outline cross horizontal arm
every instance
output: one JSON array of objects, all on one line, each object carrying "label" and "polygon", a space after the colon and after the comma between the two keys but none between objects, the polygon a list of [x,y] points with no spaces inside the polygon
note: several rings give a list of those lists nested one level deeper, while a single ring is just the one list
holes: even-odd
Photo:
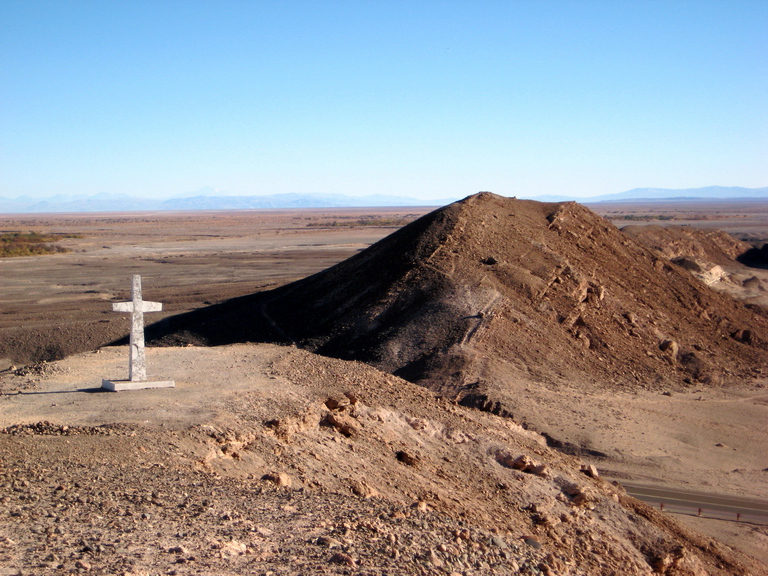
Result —
[{"label": "cross horizontal arm", "polygon": [[[141,301],[141,312],[155,312],[162,311],[162,303],[157,302]],[[134,302],[120,302],[118,303],[113,303],[112,306],[113,311],[118,312],[126,312],[130,313],[134,312]]]}]

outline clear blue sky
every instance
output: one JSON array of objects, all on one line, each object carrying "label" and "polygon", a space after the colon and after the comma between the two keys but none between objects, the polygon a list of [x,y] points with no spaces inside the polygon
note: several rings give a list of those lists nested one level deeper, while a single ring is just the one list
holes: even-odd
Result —
[{"label": "clear blue sky", "polygon": [[308,193],[389,194],[431,198],[467,195],[483,189],[509,195],[571,194],[580,196],[619,192],[635,187],[768,186],[768,0],[604,0],[446,1],[394,0],[307,1],[227,0],[1,0],[0,5],[0,196],[117,193],[164,197],[211,186],[232,194]]}]

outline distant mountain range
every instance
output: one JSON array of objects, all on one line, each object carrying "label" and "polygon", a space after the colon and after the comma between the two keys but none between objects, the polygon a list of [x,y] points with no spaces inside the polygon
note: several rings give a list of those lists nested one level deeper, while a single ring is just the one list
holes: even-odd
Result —
[{"label": "distant mountain range", "polygon": [[58,195],[46,198],[19,197],[14,199],[0,198],[0,213],[100,212],[215,210],[317,208],[415,206],[440,206],[448,204],[459,198],[451,198],[428,200],[407,197],[380,195],[354,196],[323,194],[280,194],[260,196],[228,196],[213,192],[189,196],[175,197],[163,200],[157,200],[126,195],[104,193],[91,196],[72,196]]},{"label": "distant mountain range", "polygon": [[600,202],[673,201],[698,200],[712,201],[721,200],[768,199],[768,187],[755,188],[711,186],[709,187],[683,189],[639,188],[619,193],[588,197],[558,196],[553,195],[536,197],[537,200],[558,202],[565,201],[576,201],[587,204]]},{"label": "distant mountain range", "polygon": [[[56,195],[44,198],[35,198],[24,196],[13,198],[0,198],[0,213],[102,212],[149,211],[267,209],[366,207],[443,206],[460,198],[456,197],[428,200],[407,197],[383,195],[353,196],[337,194],[279,194],[259,196],[253,195],[225,195],[212,188],[205,188],[195,193],[161,200],[124,195],[103,193],[91,196],[81,195]],[[573,200],[583,203],[639,201],[727,200],[748,199],[768,199],[768,188],[753,188],[712,186],[702,188],[682,189],[638,188],[621,193],[589,197],[559,196],[554,195],[531,197],[535,200],[557,202]]]}]

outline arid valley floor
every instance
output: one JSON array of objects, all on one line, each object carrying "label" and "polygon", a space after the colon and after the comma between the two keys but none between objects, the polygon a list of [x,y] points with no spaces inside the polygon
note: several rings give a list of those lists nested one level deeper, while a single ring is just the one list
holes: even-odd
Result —
[{"label": "arid valley floor", "polygon": [[[561,378],[540,386],[543,373],[531,365],[528,380],[518,372],[505,383],[508,410],[482,411],[361,362],[319,356],[294,345],[252,342],[205,348],[178,336],[180,345],[148,348],[149,375],[176,380],[176,389],[112,393],[99,392],[101,378],[121,378],[127,371],[127,347],[117,344],[128,332],[128,318],[111,311],[111,302],[128,299],[131,274],[142,274],[145,299],[164,303],[163,313],[147,316],[148,324],[230,300],[283,286],[336,265],[432,210],[430,208],[227,212],[0,215],[0,231],[77,233],[61,243],[70,253],[0,260],[0,574],[486,574],[768,574],[768,529],[765,518],[708,518],[691,509],[661,512],[628,497],[614,481],[752,500],[758,508],[768,500],[768,367],[755,362],[759,327],[733,337],[742,359],[716,377],[702,369],[696,379],[669,358],[668,346],[643,353],[675,377],[637,382],[617,389],[606,384],[611,376]],[[708,233],[718,229],[757,245],[768,240],[768,203],[695,204],[592,205],[617,226],[645,227],[631,234],[657,252],[659,270],[679,265],[702,277],[723,271],[701,290],[717,290],[765,318],[768,271],[739,265],[720,237],[687,236],[684,228],[671,238],[649,226],[685,225]],[[573,321],[573,339],[593,351],[597,332],[586,334],[587,311]],[[631,338],[640,339],[642,321],[620,319]],[[598,284],[584,286],[584,302],[597,301]],[[708,343],[695,350],[720,358]]]}]

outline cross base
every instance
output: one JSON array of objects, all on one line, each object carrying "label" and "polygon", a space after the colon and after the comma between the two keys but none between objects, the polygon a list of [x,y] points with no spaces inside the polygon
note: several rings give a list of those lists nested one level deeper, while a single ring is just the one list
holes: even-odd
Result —
[{"label": "cross base", "polygon": [[168,381],[142,381],[120,380],[112,380],[102,379],[102,388],[114,392],[126,390],[135,390],[153,388],[174,388],[176,383],[172,380]]}]

